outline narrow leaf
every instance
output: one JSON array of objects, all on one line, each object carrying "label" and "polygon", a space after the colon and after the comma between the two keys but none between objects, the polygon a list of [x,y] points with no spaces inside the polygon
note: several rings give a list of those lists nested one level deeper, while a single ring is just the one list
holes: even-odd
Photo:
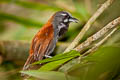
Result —
[{"label": "narrow leaf", "polygon": [[114,78],[118,73],[119,75],[120,69],[120,60],[119,62],[120,56],[120,47],[116,46],[109,46],[105,47],[102,47],[95,52],[90,54],[84,58],[82,59],[80,64],[73,65],[73,67],[71,67],[71,68],[67,70],[68,74],[72,76],[77,76],[81,79],[79,80],[112,80],[112,78]]},{"label": "narrow leaf", "polygon": [[52,58],[48,58],[43,60],[38,61],[32,64],[37,64],[44,63],[48,62],[55,61],[68,58],[80,56],[80,53],[74,50],[73,50],[69,52],[62,54],[64,53],[61,53],[57,55]]},{"label": "narrow leaf", "polygon": [[56,61],[50,62],[42,66],[39,70],[42,71],[48,71],[53,70],[59,67],[66,62],[72,59],[73,57],[69,58],[68,58]]},{"label": "narrow leaf", "polygon": [[65,80],[69,78],[69,80],[78,80],[76,78],[69,76],[61,72],[49,71],[41,71],[35,70],[32,70],[28,71],[23,71],[20,73],[28,74],[26,75],[32,76],[39,79],[46,80]]},{"label": "narrow leaf", "polygon": [[40,22],[36,22],[32,20],[23,18],[16,16],[15,16],[11,14],[0,12],[0,19],[4,20],[8,20],[12,21],[25,25],[29,27],[33,26],[36,27],[41,27],[43,24]]}]

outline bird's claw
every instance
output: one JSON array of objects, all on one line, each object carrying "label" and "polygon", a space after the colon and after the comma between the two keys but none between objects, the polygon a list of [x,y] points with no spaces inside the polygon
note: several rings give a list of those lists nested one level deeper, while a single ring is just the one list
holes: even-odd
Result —
[{"label": "bird's claw", "polygon": [[45,55],[46,58],[52,58],[52,56]]}]

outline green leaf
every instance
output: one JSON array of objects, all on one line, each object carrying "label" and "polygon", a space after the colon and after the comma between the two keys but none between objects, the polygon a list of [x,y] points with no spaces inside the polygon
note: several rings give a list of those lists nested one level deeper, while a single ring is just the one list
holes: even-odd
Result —
[{"label": "green leaf", "polygon": [[8,20],[16,22],[22,24],[27,26],[25,27],[31,27],[32,26],[37,27],[41,27],[43,24],[40,22],[36,22],[32,20],[23,18],[16,16],[15,16],[11,14],[0,12],[0,19],[4,20]]},{"label": "green leaf", "polygon": [[[44,71],[42,70],[46,71],[55,70],[56,69],[66,62],[78,56],[80,56],[80,53],[74,50],[71,51],[63,54],[59,54],[52,58],[45,59],[34,63],[34,64],[38,64],[48,62],[50,62],[42,66],[39,70],[40,70]],[[51,61],[52,61],[52,62],[51,63]]]},{"label": "green leaf", "polygon": [[107,47],[102,47],[95,52],[90,54],[82,59],[80,64],[76,64],[71,67],[71,68],[67,70],[67,73],[72,76],[75,76],[80,78],[80,80],[112,80],[112,78],[114,78],[120,71],[120,47],[114,46],[109,46]]},{"label": "green leaf", "polygon": [[61,53],[57,55],[52,58],[49,58],[38,61],[32,64],[39,64],[48,62],[55,61],[63,59],[69,58],[73,57],[72,58],[79,56],[80,56],[80,53],[74,50],[73,50],[69,52],[62,54],[64,53]]},{"label": "green leaf", "polygon": [[39,70],[42,71],[48,71],[57,69],[59,67],[66,62],[72,59],[74,57],[69,57],[71,58],[68,58],[56,61],[50,62],[42,66]]},{"label": "green leaf", "polygon": [[41,71],[35,70],[32,70],[28,71],[23,71],[21,72],[30,76],[32,76],[39,79],[46,80],[65,80],[69,78],[69,80],[78,80],[76,78],[72,77],[69,76],[61,72],[49,71]]}]

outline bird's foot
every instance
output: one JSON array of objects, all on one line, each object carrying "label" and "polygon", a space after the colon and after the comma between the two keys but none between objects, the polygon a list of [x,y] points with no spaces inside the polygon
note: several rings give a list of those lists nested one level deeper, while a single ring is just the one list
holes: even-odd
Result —
[{"label": "bird's foot", "polygon": [[45,58],[52,58],[52,56],[46,55],[45,54]]}]

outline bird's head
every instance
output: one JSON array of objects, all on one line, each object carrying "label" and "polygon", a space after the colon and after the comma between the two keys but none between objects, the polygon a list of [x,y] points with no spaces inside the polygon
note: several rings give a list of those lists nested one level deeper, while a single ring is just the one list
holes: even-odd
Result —
[{"label": "bird's head", "polygon": [[65,11],[59,11],[55,13],[53,19],[54,17],[53,22],[53,24],[62,24],[60,23],[66,24],[70,24],[68,23],[73,22],[77,23],[78,21],[79,20],[73,17],[72,16],[71,14]]},{"label": "bird's head", "polygon": [[59,33],[59,36],[63,35],[68,29],[69,25],[69,23],[73,22],[77,23],[78,21],[79,20],[73,17],[72,16],[71,14],[65,11],[59,11],[55,13],[52,17],[52,23],[55,31]]}]

